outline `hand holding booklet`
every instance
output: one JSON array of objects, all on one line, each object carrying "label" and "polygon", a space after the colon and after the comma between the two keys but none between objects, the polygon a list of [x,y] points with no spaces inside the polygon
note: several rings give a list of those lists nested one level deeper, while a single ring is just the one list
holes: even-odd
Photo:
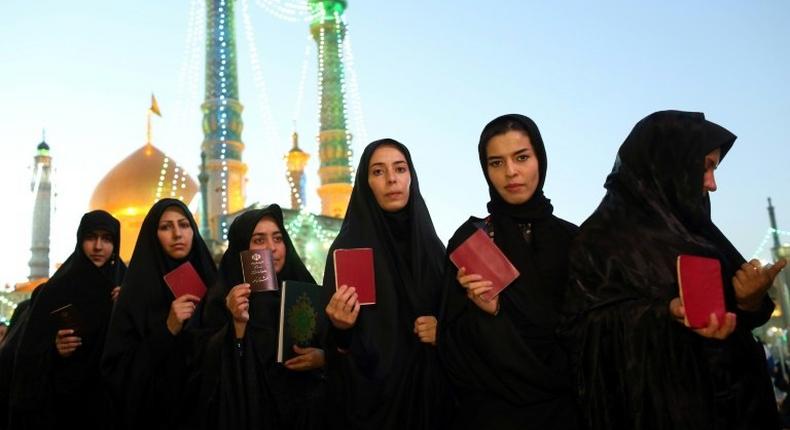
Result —
[{"label": "hand holding booklet", "polygon": [[171,290],[175,298],[181,297],[186,294],[192,294],[202,299],[206,292],[207,288],[197,272],[189,260],[163,276],[166,283]]},{"label": "hand holding booklet", "polygon": [[74,335],[78,336],[82,335],[86,328],[87,328],[83,316],[73,304],[67,304],[50,312],[50,313],[56,321],[57,329],[60,330],[70,329],[74,330]]},{"label": "hand holding booklet", "polygon": [[504,254],[482,229],[477,229],[472,235],[463,242],[450,254],[449,258],[458,269],[465,268],[465,274],[476,274],[482,276],[484,280],[492,281],[492,288],[482,296],[485,300],[491,300],[512,283],[519,275],[518,271]]},{"label": "hand holding booklet", "polygon": [[685,319],[688,326],[692,328],[703,328],[708,326],[709,318],[712,313],[716,315],[720,323],[724,321],[726,311],[724,299],[723,286],[720,261],[716,259],[690,255],[678,255],[677,260],[677,272],[680,295],[685,311]]}]

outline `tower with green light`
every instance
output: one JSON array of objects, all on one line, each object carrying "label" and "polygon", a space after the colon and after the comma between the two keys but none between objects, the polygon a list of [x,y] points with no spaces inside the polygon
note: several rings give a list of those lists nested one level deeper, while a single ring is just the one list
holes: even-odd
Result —
[{"label": "tower with green light", "polygon": [[318,69],[320,108],[319,151],[320,162],[319,175],[322,185],[317,189],[322,203],[322,215],[339,218],[344,217],[352,187],[352,176],[350,164],[351,154],[350,146],[352,137],[347,128],[347,117],[344,86],[345,80],[343,54],[343,41],[345,37],[346,27],[342,18],[347,5],[347,0],[309,0],[312,16],[310,27],[311,33],[318,46]]},{"label": "tower with green light", "polygon": [[202,126],[204,137],[201,149],[207,159],[201,169],[201,174],[207,175],[204,198],[206,202],[205,216],[207,220],[209,235],[208,239],[215,243],[223,241],[227,233],[226,214],[240,210],[245,207],[245,176],[248,168],[242,161],[242,154],[244,147],[241,136],[243,128],[242,114],[243,108],[239,100],[234,10],[235,0],[206,0],[206,52],[205,99],[201,107],[203,114]]},{"label": "tower with green light", "polygon": [[42,136],[42,141],[38,144],[34,164],[33,180],[31,182],[31,190],[35,195],[32,225],[31,259],[29,261],[30,273],[27,279],[32,280],[49,277],[50,224],[52,187],[51,178],[52,159],[50,155],[50,147]]}]

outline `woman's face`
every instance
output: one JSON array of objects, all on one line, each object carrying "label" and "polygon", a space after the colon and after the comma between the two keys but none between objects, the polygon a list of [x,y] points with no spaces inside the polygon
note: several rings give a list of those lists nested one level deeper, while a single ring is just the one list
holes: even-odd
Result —
[{"label": "woman's face", "polygon": [[515,205],[527,202],[533,195],[540,181],[538,160],[528,135],[521,131],[512,130],[505,133],[494,136],[487,143],[487,173],[491,182],[498,193],[507,203]]},{"label": "woman's face", "polygon": [[378,204],[385,212],[396,212],[404,208],[409,200],[411,177],[408,164],[403,153],[393,146],[383,145],[376,149],[371,156],[368,168],[368,182]]},{"label": "woman's face", "polygon": [[264,215],[258,222],[251,237],[249,245],[249,249],[253,250],[262,249],[267,249],[271,250],[274,264],[275,272],[280,273],[285,264],[286,252],[286,246],[284,242],[282,233],[273,218]]},{"label": "woman's face", "polygon": [[176,206],[166,208],[159,221],[157,232],[158,238],[163,249],[168,256],[174,259],[179,260],[188,256],[191,250],[194,232],[188,219],[180,207]]},{"label": "woman's face", "polygon": [[704,163],[705,169],[703,177],[703,194],[716,191],[717,189],[714,172],[718,166],[721,159],[721,148],[717,148],[705,156]]},{"label": "woman's face", "polygon": [[105,230],[100,229],[91,231],[85,235],[82,244],[82,249],[84,253],[96,267],[102,267],[111,257],[114,250],[113,237],[111,233]]}]

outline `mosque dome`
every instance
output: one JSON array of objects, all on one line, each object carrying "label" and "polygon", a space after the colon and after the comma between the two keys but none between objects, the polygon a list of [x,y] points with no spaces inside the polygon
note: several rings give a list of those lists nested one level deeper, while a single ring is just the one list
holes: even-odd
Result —
[{"label": "mosque dome", "polygon": [[159,149],[150,144],[146,144],[127,157],[106,174],[96,187],[90,201],[90,209],[104,209],[120,220],[122,227],[121,236],[121,257],[128,262],[131,255],[142,221],[153,203],[162,198],[177,198],[189,204],[199,189],[196,182],[177,164]]},{"label": "mosque dome", "polygon": [[42,151],[49,151],[50,149],[49,145],[44,141],[38,144],[37,149],[37,150]]}]

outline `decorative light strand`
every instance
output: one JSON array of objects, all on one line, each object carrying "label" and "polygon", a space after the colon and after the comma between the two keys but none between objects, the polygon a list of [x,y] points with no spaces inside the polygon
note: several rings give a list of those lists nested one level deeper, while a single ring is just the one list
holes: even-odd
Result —
[{"label": "decorative light strand", "polygon": [[220,159],[221,169],[220,173],[221,181],[221,212],[223,216],[221,220],[221,237],[223,241],[227,240],[227,234],[228,230],[226,217],[228,213],[228,194],[227,161],[226,157],[227,145],[227,114],[225,110],[227,106],[227,81],[225,75],[227,55],[226,50],[227,42],[225,42],[227,17],[225,5],[227,0],[221,0],[217,10],[219,18],[218,25],[214,30],[219,44],[220,64],[217,78],[220,84],[220,105],[217,115],[218,122],[220,129]]},{"label": "decorative light strand", "polygon": [[306,21],[310,19],[311,13],[308,4],[306,0],[256,0],[256,4],[277,18],[285,21],[294,22]]},{"label": "decorative light strand", "polygon": [[242,0],[243,22],[245,29],[245,34],[250,57],[251,64],[253,71],[254,84],[258,92],[258,97],[262,112],[264,128],[264,133],[271,145],[276,145],[280,141],[280,134],[273,117],[270,100],[268,94],[266,82],[264,78],[260,61],[257,50],[252,22],[249,15],[248,0]]},{"label": "decorative light strand", "polygon": [[752,255],[751,259],[757,259],[765,250],[769,241],[772,237],[774,232],[782,236],[790,236],[790,231],[785,231],[777,229],[768,228],[760,244],[757,248]]},{"label": "decorative light strand", "polygon": [[296,100],[292,118],[295,122],[300,117],[304,98],[308,67],[312,53],[312,49],[313,43],[312,39],[309,35],[306,39],[306,44],[304,52],[300,75],[300,81],[298,87]]},{"label": "decorative light strand", "polygon": [[[349,118],[346,99],[345,69],[344,46],[344,24],[338,12],[336,10],[333,15],[336,38],[338,45],[339,75],[342,106],[342,110],[345,120]],[[353,153],[351,145],[352,141],[352,136],[349,130],[348,122],[346,123],[345,130],[345,134],[347,146],[347,161],[351,178],[353,179],[355,175],[355,169],[353,163]]]},{"label": "decorative light strand", "polygon": [[[354,63],[351,37],[348,28],[348,24],[344,23],[346,27],[344,50],[345,67],[348,71],[351,107],[353,113],[351,118],[354,125],[355,134],[360,142],[364,143],[368,142],[368,137],[358,84],[357,75],[355,70]],[[351,164],[356,166],[356,163]]]}]

